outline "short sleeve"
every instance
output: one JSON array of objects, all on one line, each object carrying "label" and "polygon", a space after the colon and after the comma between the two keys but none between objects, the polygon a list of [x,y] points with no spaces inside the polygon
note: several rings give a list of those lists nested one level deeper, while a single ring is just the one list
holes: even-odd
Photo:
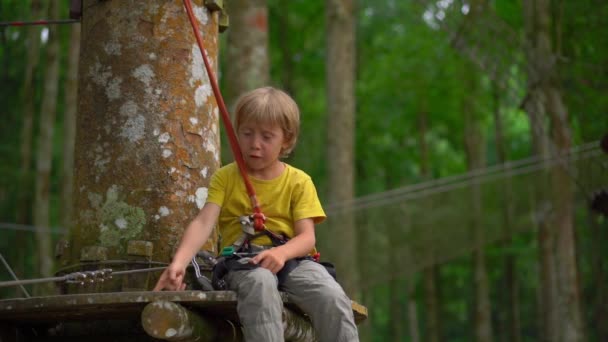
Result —
[{"label": "short sleeve", "polygon": [[292,208],[294,222],[306,218],[312,218],[316,224],[323,222],[326,217],[325,213],[322,208],[316,189],[310,177],[307,177],[300,182],[299,182],[294,191],[292,199]]},{"label": "short sleeve", "polygon": [[214,203],[223,208],[226,191],[225,193],[227,179],[227,175],[222,168],[212,175],[209,188],[208,195],[206,202],[209,203]]}]

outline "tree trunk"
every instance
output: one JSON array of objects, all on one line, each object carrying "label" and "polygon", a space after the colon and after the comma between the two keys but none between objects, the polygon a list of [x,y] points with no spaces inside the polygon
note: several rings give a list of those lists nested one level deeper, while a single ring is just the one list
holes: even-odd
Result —
[{"label": "tree trunk", "polygon": [[[355,61],[355,27],[354,4],[352,0],[326,0],[327,49],[327,61],[326,65],[328,118],[328,138],[327,142],[328,154],[329,186],[328,203],[333,204],[348,202],[354,198],[354,145],[355,101],[354,83]],[[354,299],[358,298],[358,271],[356,261],[357,231],[355,227],[355,220],[348,208],[335,222],[333,233],[335,237],[340,237],[341,251],[334,256],[336,265],[340,271],[342,285],[347,293]]]},{"label": "tree trunk", "polygon": [[228,2],[230,18],[230,29],[228,29],[226,79],[227,83],[226,99],[228,104],[233,105],[237,97],[243,93],[259,87],[268,85],[270,77],[269,70],[268,41],[268,12],[266,0],[233,0]]},{"label": "tree trunk", "polygon": [[[560,322],[554,327],[559,334],[551,338],[567,341],[581,341],[585,339],[579,290],[573,223],[573,198],[567,160],[562,159],[551,171],[552,206],[551,225],[553,231],[547,231],[549,250],[555,250],[553,264],[557,289],[553,302],[553,308],[558,318],[554,317],[550,319]],[[571,140],[567,109],[564,104],[558,86],[557,58],[552,46],[551,11],[548,0],[537,0],[532,4],[526,4],[523,8],[529,47],[528,59],[530,72],[528,73],[529,81],[537,92],[538,100],[550,119],[552,140],[549,150],[557,158],[571,147]],[[551,335],[551,330],[545,330]]]},{"label": "tree trunk", "polygon": [[[511,179],[506,177],[502,190],[503,203],[505,203],[503,210],[504,239],[501,241],[507,252],[503,260],[504,268],[504,281],[502,281],[506,289],[506,293],[501,295],[504,298],[503,303],[506,308],[501,320],[504,327],[502,336],[504,336],[506,341],[513,342],[521,342],[519,314],[519,306],[518,285],[516,267],[516,261],[513,253],[509,251],[512,244],[512,219],[514,211],[513,208],[513,197]],[[495,130],[496,150],[498,162],[504,166],[507,161],[506,143],[504,140],[503,126],[500,106],[500,102],[498,84],[493,84],[493,97]]]},{"label": "tree trunk", "polygon": [[[268,11],[266,0],[235,0],[227,2],[227,9],[230,16],[230,27],[227,32],[227,54],[225,70],[226,74],[225,100],[229,108],[233,108],[238,97],[246,92],[262,86],[267,86],[270,80],[268,45]],[[221,144],[222,150],[231,151],[229,143],[226,135],[221,135]],[[235,159],[231,153],[227,153],[222,156],[222,165],[231,162]]]},{"label": "tree trunk", "polygon": [[[439,342],[441,339],[441,331],[439,317],[439,295],[438,282],[439,266],[433,258],[431,265],[423,270],[424,288],[424,295],[426,307],[426,341],[433,342]],[[428,147],[426,136],[428,129],[428,115],[425,109],[419,111],[418,123],[420,154],[420,171],[422,182],[431,178]],[[431,209],[432,203],[428,203],[429,209]]]},{"label": "tree trunk", "polygon": [[282,69],[281,73],[282,81],[281,79],[282,86],[287,92],[293,96],[295,96],[295,88],[293,84],[294,64],[290,42],[291,42],[290,35],[291,35],[290,28],[290,11],[286,11],[280,15],[278,19],[279,33],[278,43],[281,54]]},{"label": "tree trunk", "polygon": [[[53,150],[53,138],[57,103],[59,68],[59,34],[57,25],[50,25],[49,30],[49,37],[46,58],[46,70],[44,84],[44,91],[40,117],[40,130],[38,144],[36,174],[35,199],[33,211],[34,225],[39,229],[36,233],[36,239],[38,247],[38,259],[40,277],[51,277],[53,272],[52,245],[52,239],[49,229],[50,225],[49,212],[50,178]],[[49,18],[56,20],[59,16],[59,5],[58,1],[52,1],[49,10]],[[40,294],[50,292],[50,287],[41,288]]]},{"label": "tree trunk", "polygon": [[[107,259],[125,260],[135,254],[152,261],[169,262],[185,227],[205,203],[210,177],[219,166],[219,139],[218,110],[200,52],[182,2],[153,0],[144,2],[85,0],[83,7],[81,51],[78,75],[79,103],[77,121],[74,178],[74,214],[69,251],[65,256],[70,264]],[[194,11],[212,68],[217,68],[218,12],[213,12],[198,1],[193,3]],[[107,282],[99,290],[121,291],[115,284]],[[216,244],[211,240],[204,248],[215,252]],[[153,285],[152,281],[143,281],[138,286],[145,289]]]},{"label": "tree trunk", "polygon": [[[558,321],[557,306],[558,300],[553,247],[553,237],[546,209],[549,205],[549,199],[547,193],[546,177],[542,176],[535,188],[535,199],[538,220],[538,232],[537,237],[539,253],[539,296],[540,336],[540,341],[558,341]],[[544,96],[537,85],[539,77],[539,71],[536,47],[536,26],[534,1],[525,1],[523,5],[523,13],[526,36],[527,80],[527,95],[523,106],[529,116],[534,154],[544,161],[549,155],[549,142],[545,126],[545,108],[543,102]]]},{"label": "tree trunk", "polygon": [[[591,249],[592,289],[591,302],[594,306],[592,324],[597,335],[596,338],[597,341],[608,341],[608,326],[604,323],[608,321],[608,285],[605,268],[606,262],[603,256],[605,250],[601,245],[605,245],[608,237],[606,233],[606,227],[601,227],[600,216],[590,211],[589,216],[589,222],[591,229]],[[602,224],[606,225],[606,220],[604,219]]]},{"label": "tree trunk", "polygon": [[411,342],[419,342],[420,340],[419,324],[418,323],[417,302],[415,296],[416,283],[416,279],[415,275],[412,275],[411,279],[408,280],[407,287],[407,306],[409,334]]},{"label": "tree trunk", "polygon": [[[475,293],[474,327],[475,340],[481,342],[487,342],[492,341],[492,324],[489,293],[489,286],[486,268],[485,251],[485,236],[482,224],[482,202],[480,184],[474,183],[471,188],[471,229],[475,243],[475,249],[473,253],[473,258]],[[475,95],[476,83],[475,76],[468,75],[468,80],[470,92],[465,100],[465,133],[465,146],[468,170],[473,171],[484,167],[485,163],[485,146],[481,128],[480,119],[476,113],[473,104],[473,98]]]},{"label": "tree trunk", "polygon": [[[22,91],[23,115],[22,113],[23,124],[21,131],[20,160],[19,185],[19,192],[17,196],[16,212],[15,222],[18,224],[26,224],[31,223],[29,202],[31,204],[32,164],[31,166],[32,154],[32,141],[33,121],[35,109],[35,99],[34,92],[35,88],[34,75],[39,62],[40,52],[40,27],[36,26],[32,26],[27,29],[27,61]],[[17,234],[15,244],[17,248],[15,260],[15,274],[21,277],[25,276],[26,264],[26,252],[30,249],[31,237],[29,234]],[[31,18],[39,18],[43,12],[43,6],[39,0],[32,0],[31,5]]]},{"label": "tree trunk", "polygon": [[74,159],[74,149],[76,130],[76,121],[77,99],[78,91],[77,87],[78,77],[78,67],[80,48],[80,39],[81,33],[80,24],[75,24],[71,26],[68,56],[68,68],[66,77],[65,92],[64,126],[63,135],[63,156],[61,201],[62,209],[60,214],[62,226],[66,229],[71,228],[72,210],[73,175]]}]

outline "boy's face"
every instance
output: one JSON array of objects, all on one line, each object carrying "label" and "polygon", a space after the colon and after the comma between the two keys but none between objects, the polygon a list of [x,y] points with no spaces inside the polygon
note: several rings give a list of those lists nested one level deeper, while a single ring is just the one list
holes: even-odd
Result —
[{"label": "boy's face", "polygon": [[279,157],[283,149],[287,147],[284,131],[278,126],[273,126],[263,125],[256,123],[250,122],[248,123],[243,123],[239,128],[237,132],[240,146],[246,163],[249,170],[253,176],[264,176],[268,171],[272,172],[277,166],[280,166]]}]

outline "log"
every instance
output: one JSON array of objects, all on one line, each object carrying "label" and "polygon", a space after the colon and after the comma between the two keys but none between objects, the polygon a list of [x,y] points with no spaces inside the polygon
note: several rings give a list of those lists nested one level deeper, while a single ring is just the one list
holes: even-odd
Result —
[{"label": "log", "polygon": [[141,317],[142,325],[147,334],[155,338],[170,341],[190,341],[209,342],[217,340],[224,341],[241,341],[240,329],[227,320],[220,320],[214,321],[207,319],[177,303],[165,300],[160,300],[147,304],[142,312]]}]

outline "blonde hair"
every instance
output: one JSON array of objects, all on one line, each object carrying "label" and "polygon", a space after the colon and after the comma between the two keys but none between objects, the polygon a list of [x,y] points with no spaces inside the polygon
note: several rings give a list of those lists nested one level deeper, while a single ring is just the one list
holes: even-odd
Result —
[{"label": "blonde hair", "polygon": [[300,114],[298,106],[295,102],[288,94],[281,90],[271,87],[261,87],[248,92],[240,96],[236,104],[234,118],[234,123],[237,133],[240,126],[246,123],[253,123],[263,125],[277,126],[282,129],[288,146],[282,150],[280,157],[285,158],[292,152],[295,147],[299,133],[300,119]]}]

